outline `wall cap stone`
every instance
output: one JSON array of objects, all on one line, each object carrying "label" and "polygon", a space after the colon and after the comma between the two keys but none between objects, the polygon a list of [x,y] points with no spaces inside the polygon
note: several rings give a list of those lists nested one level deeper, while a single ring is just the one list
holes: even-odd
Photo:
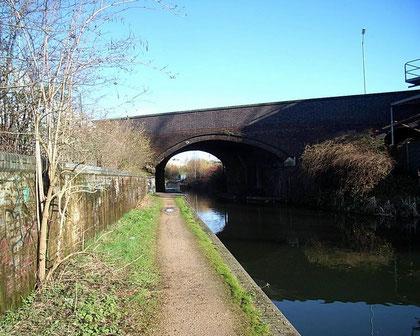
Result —
[{"label": "wall cap stone", "polygon": [[0,171],[30,171],[35,172],[35,161],[34,157],[30,156],[16,154],[14,153],[0,152]]},{"label": "wall cap stone", "polygon": [[[27,155],[16,154],[14,153],[0,152],[0,171],[26,171],[35,172],[35,157]],[[61,169],[70,171],[74,173],[85,174],[105,175],[110,176],[138,177],[148,177],[144,174],[136,174],[121,170],[101,167],[92,166],[76,163],[69,162],[65,162],[60,165]]]},{"label": "wall cap stone", "polygon": [[[36,162],[33,156],[22,155],[14,153],[0,152],[0,171],[26,171],[35,172]],[[67,162],[60,165],[61,169],[70,171],[74,173],[87,174],[91,174],[111,176],[134,177],[148,177],[144,174],[136,174],[125,171],[114,169],[107,168]]]},{"label": "wall cap stone", "polygon": [[93,174],[113,176],[136,177],[147,177],[143,174],[136,174],[125,171],[114,169],[87,165],[75,163],[61,163],[61,169],[66,170],[76,173],[85,174]]}]

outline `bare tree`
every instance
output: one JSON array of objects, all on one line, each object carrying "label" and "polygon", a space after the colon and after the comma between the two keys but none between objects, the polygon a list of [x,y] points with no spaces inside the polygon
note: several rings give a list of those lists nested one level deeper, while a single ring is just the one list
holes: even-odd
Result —
[{"label": "bare tree", "polygon": [[[29,88],[24,82],[24,78],[27,74],[27,70],[30,65],[23,62],[22,48],[21,44],[22,32],[19,28],[20,18],[14,15],[7,3],[0,3],[0,15],[1,19],[0,30],[0,141],[0,150],[25,154],[32,154],[33,144],[33,138],[30,133],[33,129],[32,116],[27,106],[31,104],[29,97]],[[22,15],[25,15],[27,10],[25,4],[22,7]]]},{"label": "bare tree", "polygon": [[[176,9],[159,0],[143,1],[133,0],[3,0],[0,5],[2,19],[0,24],[1,48],[1,133],[11,147],[22,143],[21,138],[30,139],[25,152],[33,152],[36,160],[36,175],[39,237],[37,278],[40,288],[44,284],[47,270],[46,265],[47,235],[51,217],[51,204],[57,197],[60,202],[64,191],[59,189],[60,171],[60,163],[73,156],[75,148],[81,148],[77,136],[85,126],[91,125],[81,113],[80,96],[101,83],[108,83],[100,70],[110,68],[128,69],[133,62],[138,62],[132,52],[134,40],[133,36],[118,40],[109,40],[103,33],[103,27],[118,14],[131,8],[165,8],[172,11]],[[43,173],[48,176],[49,183],[45,185],[43,181]],[[43,168],[42,157],[46,159],[47,165]],[[153,67],[151,63],[145,62],[147,66]]]},{"label": "bare tree", "polygon": [[125,119],[121,120],[103,120],[99,122],[95,122],[94,126],[90,130],[90,140],[84,143],[90,145],[90,152],[92,152],[96,161],[96,165],[106,167],[135,172],[139,172],[148,168],[152,161],[152,152],[150,146],[150,140],[146,138],[144,130],[142,126],[135,126],[130,119]]}]

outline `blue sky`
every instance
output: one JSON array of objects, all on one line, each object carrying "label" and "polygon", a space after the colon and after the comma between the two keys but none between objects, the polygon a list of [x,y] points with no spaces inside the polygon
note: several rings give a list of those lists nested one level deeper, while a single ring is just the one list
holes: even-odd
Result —
[{"label": "blue sky", "polygon": [[137,9],[124,13],[125,24],[137,37],[148,41],[149,51],[142,56],[142,60],[152,60],[156,66],[165,66],[178,76],[174,80],[157,71],[141,66],[135,66],[131,75],[125,78],[127,85],[120,84],[109,89],[104,105],[118,105],[127,96],[134,95],[144,87],[149,90],[132,104],[112,110],[111,116],[135,115],[225,106],[363,93],[361,38],[361,29],[366,27],[365,44],[367,93],[406,90],[403,67],[405,62],[420,57],[420,0],[288,0],[243,1],[225,0],[185,0],[176,2],[181,8],[179,17],[167,11]]}]

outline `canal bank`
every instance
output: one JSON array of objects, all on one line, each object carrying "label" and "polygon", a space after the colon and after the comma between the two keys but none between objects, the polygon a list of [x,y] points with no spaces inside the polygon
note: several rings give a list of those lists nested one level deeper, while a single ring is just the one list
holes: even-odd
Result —
[{"label": "canal bank", "polygon": [[163,209],[161,213],[159,222],[157,247],[158,255],[158,263],[162,279],[162,306],[159,326],[153,335],[157,336],[180,335],[241,335],[245,333],[238,310],[229,299],[229,294],[227,290],[198,248],[194,235],[188,230],[177,206],[173,195],[167,194],[160,194],[163,204]]},{"label": "canal bank", "polygon": [[203,231],[207,234],[218,253],[237,279],[246,292],[251,294],[253,302],[258,311],[260,312],[264,322],[268,324],[272,335],[285,335],[289,336],[296,335],[300,335],[298,332],[282,313],[272,302],[241,265],[225,246],[221,241],[198,215],[194,210],[193,206],[185,199],[190,208],[194,211],[195,219]]},{"label": "canal bank", "polygon": [[[165,194],[158,194],[163,198],[164,208],[161,217],[158,242],[159,262],[163,278],[164,298],[162,313],[161,324],[156,335],[206,335],[210,333],[217,335],[268,335],[264,322],[270,325],[271,335],[293,336],[300,335],[255,283],[241,266],[217,238],[197,216],[193,214],[193,209],[178,199],[178,209],[174,202],[173,195]],[[204,254],[208,259],[203,261]]]}]

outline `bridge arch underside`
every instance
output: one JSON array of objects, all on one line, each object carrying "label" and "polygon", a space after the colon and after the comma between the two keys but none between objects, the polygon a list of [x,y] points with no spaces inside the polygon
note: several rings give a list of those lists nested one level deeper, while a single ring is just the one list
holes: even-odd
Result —
[{"label": "bridge arch underside", "polygon": [[156,167],[156,189],[161,192],[165,191],[164,173],[167,162],[175,155],[183,152],[197,150],[203,151],[212,154],[221,160],[223,164],[226,178],[226,191],[239,197],[253,196],[272,197],[280,197],[282,193],[282,187],[286,186],[287,182],[287,178],[285,174],[286,169],[283,163],[287,157],[278,153],[273,152],[255,145],[226,140],[206,140],[193,143],[189,141],[184,141],[184,146],[173,151],[166,155]]}]

